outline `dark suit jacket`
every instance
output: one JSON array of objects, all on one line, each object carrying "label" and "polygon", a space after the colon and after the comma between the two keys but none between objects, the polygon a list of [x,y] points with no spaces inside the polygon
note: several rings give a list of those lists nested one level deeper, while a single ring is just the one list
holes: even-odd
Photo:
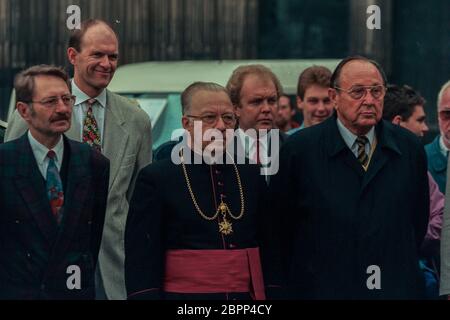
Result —
[{"label": "dark suit jacket", "polygon": [[[63,177],[65,199],[63,221],[59,227],[52,215],[45,188],[45,182],[39,170],[26,133],[19,139],[0,145],[0,299],[93,299],[95,295],[94,276],[103,228],[109,179],[109,161],[102,155],[92,150],[89,146],[64,138],[64,158],[62,167],[67,167],[67,175]],[[69,276],[66,269],[73,264],[81,269],[81,290],[68,290],[67,283]]]},{"label": "dark suit jacket", "polygon": [[447,168],[447,159],[441,152],[439,144],[440,135],[438,135],[431,143],[425,146],[425,150],[427,155],[428,161],[428,167],[429,171],[438,185],[440,190],[444,195],[446,190]]},{"label": "dark suit jacket", "polygon": [[[271,188],[272,199],[278,220],[274,222],[281,245],[284,276],[290,298],[325,299],[405,299],[422,297],[423,285],[418,263],[418,250],[427,229],[429,206],[429,199],[426,156],[418,139],[408,131],[383,121],[376,126],[377,146],[367,172],[365,172],[339,133],[335,116],[318,125],[302,130],[291,137],[282,148],[279,174],[273,177]],[[370,266],[380,267],[381,290],[368,290],[367,283],[371,275]]]}]

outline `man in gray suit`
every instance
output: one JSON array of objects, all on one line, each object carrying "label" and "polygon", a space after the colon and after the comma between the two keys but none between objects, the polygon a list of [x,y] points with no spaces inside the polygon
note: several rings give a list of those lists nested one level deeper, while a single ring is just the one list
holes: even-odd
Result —
[{"label": "man in gray suit", "polygon": [[[103,236],[99,256],[99,263],[96,294],[98,299],[126,299],[124,272],[124,232],[130,198],[132,194],[137,174],[140,169],[151,162],[151,123],[147,114],[130,100],[113,93],[106,89],[112,78],[116,69],[118,60],[118,39],[114,31],[102,20],[86,20],[81,25],[81,29],[74,31],[70,38],[67,53],[69,61],[74,67],[74,77],[72,81],[72,90],[77,99],[73,108],[71,129],[66,133],[69,138],[87,143],[104,154],[110,161],[110,172],[109,191]],[[6,141],[15,139],[22,135],[28,127],[16,111],[11,116],[6,134]]]}]

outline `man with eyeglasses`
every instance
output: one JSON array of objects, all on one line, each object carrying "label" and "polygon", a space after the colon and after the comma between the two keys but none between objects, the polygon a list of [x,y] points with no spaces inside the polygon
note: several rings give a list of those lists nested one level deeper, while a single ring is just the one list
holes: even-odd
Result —
[{"label": "man with eyeglasses", "polygon": [[428,167],[430,172],[437,183],[438,183],[440,191],[445,194],[446,190],[447,172],[447,164],[448,154],[450,147],[450,80],[441,87],[438,95],[437,102],[438,121],[440,133],[431,143],[425,146],[426,153],[428,158]]},{"label": "man with eyeglasses", "polygon": [[[112,79],[118,64],[119,56],[119,40],[114,30],[104,20],[90,19],[81,23],[80,29],[73,30],[68,41],[67,56],[69,61],[74,67],[74,76],[71,82],[73,93],[76,98],[72,114],[72,126],[66,135],[72,139],[86,143],[106,156],[111,162],[111,177],[105,227],[99,258],[99,266],[97,274],[97,299],[125,300],[126,296],[124,273],[124,227],[128,211],[129,202],[139,170],[151,162],[152,153],[151,124],[149,117],[135,102],[109,91],[107,87]],[[25,130],[25,124],[15,112],[9,122],[5,139],[10,140],[21,135]]]},{"label": "man with eyeglasses", "polygon": [[[440,134],[433,142],[425,147],[429,161],[428,164],[429,169],[439,186],[445,194],[445,204],[450,203],[450,197],[448,183],[450,179],[448,176],[450,173],[447,169],[448,165],[448,153],[450,146],[450,80],[444,84],[439,92],[437,101],[438,107],[438,115]],[[444,215],[441,238],[441,263],[440,294],[450,299],[450,206],[446,204],[444,211]]]},{"label": "man with eyeglasses", "polygon": [[265,194],[265,183],[256,165],[238,164],[228,152],[225,156],[223,152],[233,134],[236,123],[233,106],[225,88],[214,83],[196,82],[186,88],[181,96],[182,106],[182,125],[186,132],[185,143],[174,147],[171,158],[155,162],[141,170],[131,202],[126,228],[125,246],[126,254],[125,269],[128,299],[166,299],[170,300],[217,299],[225,300],[246,299],[263,300],[265,293],[259,248],[263,232],[259,227],[264,226]]},{"label": "man with eyeglasses", "polygon": [[280,249],[289,298],[326,299],[417,299],[423,297],[423,282],[419,267],[418,252],[427,230],[429,206],[428,182],[425,152],[419,140],[412,133],[381,119],[385,92],[386,78],[382,69],[376,62],[361,56],[353,56],[340,61],[331,78],[330,97],[335,105],[335,114],[324,122],[303,130],[290,138],[282,148],[280,156],[280,172],[272,179],[271,194],[272,211],[279,212],[272,223],[278,231],[281,242]]},{"label": "man with eyeglasses", "polygon": [[68,77],[64,70],[53,66],[39,65],[30,68],[18,74],[15,81],[16,105],[18,112],[28,125],[28,131],[19,138],[1,145],[0,150],[0,299],[36,300],[45,299],[95,299],[95,272],[102,235],[108,190],[109,172],[109,161],[98,152],[86,145],[69,139],[64,135],[70,128],[72,110],[75,99],[71,92]]}]

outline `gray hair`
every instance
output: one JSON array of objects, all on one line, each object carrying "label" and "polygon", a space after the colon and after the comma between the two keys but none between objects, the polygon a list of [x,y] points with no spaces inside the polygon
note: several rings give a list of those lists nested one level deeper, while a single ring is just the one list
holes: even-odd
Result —
[{"label": "gray hair", "polygon": [[218,84],[211,82],[194,82],[187,87],[182,93],[181,96],[182,114],[185,115],[190,111],[191,106],[192,98],[196,92],[200,91],[223,92],[228,95],[228,91],[222,86]]},{"label": "gray hair", "polygon": [[16,102],[23,102],[28,103],[32,101],[34,93],[35,85],[35,77],[40,76],[52,76],[57,77],[63,80],[67,85],[70,91],[71,89],[71,84],[68,75],[63,68],[51,65],[40,64],[42,65],[33,66],[19,73],[15,78],[14,86],[16,94]]},{"label": "gray hair", "polygon": [[450,80],[446,82],[441,88],[438,95],[437,105],[439,109],[440,104],[441,104],[444,93],[449,87],[450,89]]}]

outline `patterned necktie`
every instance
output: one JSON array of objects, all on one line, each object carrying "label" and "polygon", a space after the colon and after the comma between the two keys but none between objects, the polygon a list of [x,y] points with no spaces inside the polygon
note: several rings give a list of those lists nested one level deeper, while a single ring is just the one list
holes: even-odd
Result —
[{"label": "patterned necktie", "polygon": [[47,155],[49,161],[46,176],[46,186],[47,194],[49,199],[52,212],[58,224],[61,222],[61,209],[64,203],[64,196],[62,183],[60,175],[57,167],[55,161],[55,157],[56,155],[54,151],[50,150]]},{"label": "patterned necktie", "polygon": [[94,116],[92,107],[96,103],[96,99],[88,99],[87,102],[88,107],[86,116],[83,127],[83,141],[101,153],[101,146],[99,130],[97,122]]},{"label": "patterned necktie", "polygon": [[368,161],[369,159],[367,154],[365,150],[365,145],[369,142],[367,137],[365,136],[358,136],[356,140],[357,146],[358,144],[358,149],[357,158],[363,167],[367,166]]}]

